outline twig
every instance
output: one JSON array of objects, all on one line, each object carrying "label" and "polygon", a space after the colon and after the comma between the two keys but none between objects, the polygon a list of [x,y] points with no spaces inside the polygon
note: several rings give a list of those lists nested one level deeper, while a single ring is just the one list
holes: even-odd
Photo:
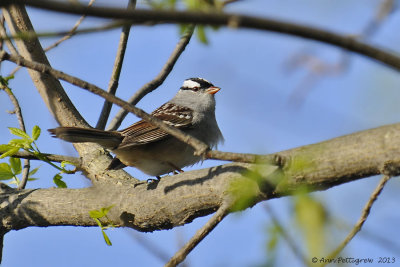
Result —
[{"label": "twig", "polygon": [[303,262],[303,265],[307,266],[311,266],[310,261],[308,261],[301,251],[301,249],[297,247],[295,242],[284,228],[281,223],[278,219],[274,212],[269,206],[268,204],[262,205],[269,215],[274,225],[278,228],[279,232],[285,240],[294,254]]},{"label": "twig", "polygon": [[[370,213],[372,206],[375,202],[386,184],[391,177],[392,176],[386,175],[384,175],[375,189],[371,195],[368,201],[364,207],[362,211],[362,213],[359,219],[351,231],[346,237],[343,241],[329,256],[328,256],[324,258],[331,259],[332,259],[336,257],[343,249],[354,237],[361,229],[366,220]],[[321,266],[325,266],[329,263],[328,262],[321,264]]]},{"label": "twig", "polygon": [[[109,86],[107,91],[111,94],[115,95],[118,85],[124,57],[127,45],[129,35],[131,26],[132,25],[126,24],[122,27],[122,32],[121,32],[119,44],[118,48],[110,81]],[[109,101],[105,100],[99,119],[96,126],[97,129],[105,129],[106,124],[109,117],[112,105]],[[127,9],[134,9],[136,5],[136,0],[129,0],[128,4]]]},{"label": "twig", "polygon": [[[52,49],[56,47],[63,42],[71,38],[76,32],[78,28],[83,21],[86,17],[86,16],[87,15],[83,14],[65,36],[64,36],[51,45],[44,49],[45,52],[47,52]],[[90,0],[90,1],[87,6],[89,7],[92,6],[95,1],[96,0]]]},{"label": "twig", "polygon": [[[48,32],[37,33],[39,32],[21,32],[16,34],[8,35],[0,37],[0,41],[3,40],[12,40],[27,39],[27,40],[40,37],[42,38],[51,37],[64,36],[69,34],[70,30],[66,31]],[[114,21],[110,23],[105,24],[101,26],[89,27],[75,30],[74,35],[92,33],[105,31],[110,30],[112,30],[128,24],[131,25],[131,23],[125,21],[119,20],[121,21]]]},{"label": "twig", "polygon": [[[172,70],[178,59],[185,49],[190,40],[194,30],[195,26],[193,25],[189,25],[186,31],[178,42],[169,58],[161,70],[155,78],[151,81],[147,83],[138,90],[128,101],[131,105],[136,105],[143,97],[157,88],[163,83],[169,74]],[[121,124],[124,119],[128,113],[125,109],[120,109],[109,125],[107,130],[116,130]]]},{"label": "twig", "polygon": [[[48,159],[50,161],[54,162],[58,162],[67,161],[72,163],[77,166],[79,166],[81,162],[79,158],[74,157],[66,156],[61,155],[53,154],[42,153],[42,155]],[[22,158],[32,160],[41,160],[32,154],[25,151],[20,151],[15,154],[11,157],[20,158]],[[2,153],[4,152],[0,152],[0,155],[4,154]]]},{"label": "twig", "polygon": [[[0,87],[2,89],[6,92],[14,106],[15,114],[16,114],[19,125],[19,127],[22,131],[26,132],[26,130],[24,120],[22,114],[21,108],[18,100],[13,93],[9,87],[1,84]],[[18,186],[18,189],[24,189],[28,180],[29,173],[30,167],[30,163],[29,159],[25,159],[23,164],[22,177],[21,181]]]},{"label": "twig", "polygon": [[229,204],[223,204],[204,226],[198,230],[194,236],[171,258],[163,267],[169,267],[176,266],[183,261],[186,257],[194,248],[196,246],[216,227],[229,212]]},{"label": "twig", "polygon": [[[69,39],[74,35],[76,34],[78,28],[83,21],[86,17],[86,15],[82,15],[77,21],[71,29],[66,33],[65,33],[63,37],[62,37],[54,43],[43,50],[46,52],[47,52],[61,44],[63,42]],[[15,75],[16,72],[20,69],[21,69],[21,66],[17,66],[10,74],[11,75]],[[88,6],[92,6],[95,1],[96,0],[90,0],[90,3],[89,1]],[[6,36],[9,37],[11,36]]]},{"label": "twig", "polygon": [[319,41],[330,44],[370,57],[396,69],[400,71],[400,57],[367,44],[350,36],[345,36],[331,32],[312,27],[265,18],[228,13],[220,13],[192,11],[151,10],[127,10],[119,8],[101,7],[88,7],[78,4],[72,4],[60,2],[37,0],[2,0],[0,6],[4,6],[10,4],[25,4],[34,7],[50,10],[74,14],[83,14],[105,18],[122,19],[129,20],[129,23],[136,24],[189,23],[220,26],[226,26],[236,28],[246,28],[270,31],[288,34]]},{"label": "twig", "polygon": [[11,53],[11,54],[15,54],[17,55],[18,53],[15,47],[11,41],[12,40],[7,39],[3,39],[3,37],[7,36],[6,27],[5,29],[4,22],[4,16],[1,16],[0,29],[0,36],[5,42],[7,46]]}]

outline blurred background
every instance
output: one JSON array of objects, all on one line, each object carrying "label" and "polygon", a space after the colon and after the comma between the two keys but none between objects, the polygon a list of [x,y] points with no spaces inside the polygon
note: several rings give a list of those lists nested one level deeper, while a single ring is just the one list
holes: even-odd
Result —
[{"label": "blurred background", "polygon": [[[400,73],[366,57],[347,52],[332,46],[291,36],[253,30],[218,28],[206,28],[207,45],[194,36],[163,85],[138,103],[139,107],[149,112],[170,99],[180,87],[184,79],[192,77],[203,77],[223,89],[217,94],[217,118],[226,142],[218,148],[224,151],[266,154],[318,142],[343,135],[399,121]],[[65,227],[31,228],[10,232],[5,236],[2,266],[162,266],[210,217],[202,217],[190,224],[170,230],[150,233],[140,233],[130,229],[118,229],[106,230],[113,246],[106,246],[99,228]],[[230,215],[190,253],[183,266],[304,266],[276,230],[271,218],[271,212],[307,259],[311,259],[310,238],[296,219],[300,198],[287,197],[261,203],[250,209]],[[399,1],[377,0],[268,0],[243,0],[227,5],[226,11],[277,19],[312,26],[342,34],[356,36],[375,46],[398,53],[400,49],[400,22]],[[132,26],[117,95],[127,100],[138,89],[157,75],[180,39],[179,26],[173,25],[150,26]],[[80,35],[64,42],[47,54],[53,67],[107,89],[120,36],[120,28],[104,32]],[[392,179],[381,194],[362,230],[344,250],[342,257],[373,258],[376,264],[379,257],[394,257],[400,262],[400,236],[398,207],[400,184],[398,179]],[[308,200],[318,204],[324,213],[321,236],[325,255],[341,242],[358,219],[365,204],[381,177],[372,177],[311,194]],[[47,110],[25,69],[21,69],[9,85],[20,101],[28,133],[35,124],[41,127],[42,134],[37,143],[42,152],[78,156],[71,144],[50,137],[46,129],[58,126]],[[27,8],[37,33],[68,31],[80,17]],[[103,99],[63,82],[64,88],[80,112],[91,125],[95,127],[103,103]],[[6,143],[13,138],[6,127],[19,127],[16,118],[5,111],[14,109],[6,94],[0,91],[0,143]],[[27,188],[43,188],[55,186],[52,179],[57,171],[43,163],[31,162],[32,168],[41,166],[35,176],[41,179],[28,183]],[[90,187],[90,181],[79,173],[74,175],[64,175],[64,180],[70,188]],[[86,17],[80,28],[103,25],[110,21]],[[126,1],[97,0],[95,5],[126,6]],[[1,75],[6,76],[15,68],[13,64],[4,61],[1,66]],[[192,167],[195,169],[218,165],[224,162],[210,160]],[[150,178],[133,168],[125,169],[140,180]],[[129,114],[120,128],[128,126],[139,119]],[[42,46],[47,47],[59,38],[41,38]],[[111,118],[120,109],[113,107]],[[144,7],[139,0],[138,7]]]}]

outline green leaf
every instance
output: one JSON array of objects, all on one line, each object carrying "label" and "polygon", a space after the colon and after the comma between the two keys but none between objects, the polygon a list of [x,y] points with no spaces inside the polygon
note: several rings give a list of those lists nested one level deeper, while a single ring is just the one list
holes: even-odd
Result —
[{"label": "green leaf", "polygon": [[102,212],[98,210],[92,210],[88,212],[90,213],[89,214],[91,218],[96,219],[103,217],[105,214]]},{"label": "green leaf", "polygon": [[55,183],[58,188],[67,188],[67,186],[65,182],[63,181],[62,180],[62,176],[60,174],[56,174],[53,178],[53,182]]},{"label": "green leaf", "polygon": [[10,157],[9,159],[10,165],[14,174],[15,175],[16,175],[20,174],[22,170],[22,166],[20,158],[18,158]]},{"label": "green leaf", "polygon": [[0,152],[3,153],[8,151],[13,148],[15,148],[15,146],[8,144],[1,144],[0,147]]},{"label": "green leaf", "polygon": [[204,26],[197,26],[197,31],[196,31],[198,39],[204,44],[208,44],[208,40],[206,35]]},{"label": "green leaf", "polygon": [[10,156],[12,156],[18,152],[20,148],[16,147],[14,147],[12,148],[6,152],[1,155],[0,158],[0,159]]},{"label": "green leaf", "polygon": [[[28,177],[30,177],[34,175],[35,173],[36,175],[36,173],[40,167],[36,167],[38,168],[35,168],[29,172]],[[35,177],[34,179],[36,179]]]},{"label": "green leaf", "polygon": [[106,216],[110,210],[110,209],[114,207],[116,205],[109,205],[111,206],[101,208],[100,211],[101,212],[105,215],[102,216]]},{"label": "green leaf", "polygon": [[5,163],[0,163],[0,180],[6,180],[10,179],[14,177],[14,175],[9,164]]},{"label": "green leaf", "polygon": [[106,234],[104,230],[102,230],[103,237],[105,241],[108,246],[112,246],[112,244],[109,238]]},{"label": "green leaf", "polygon": [[9,141],[9,145],[20,148],[29,149],[31,148],[32,139],[13,139]]},{"label": "green leaf", "polygon": [[12,127],[8,127],[10,131],[11,134],[27,139],[31,139],[31,137],[26,133],[20,129]]},{"label": "green leaf", "polygon": [[308,250],[309,255],[321,255],[328,252],[322,251],[326,246],[326,232],[324,231],[327,224],[327,214],[325,209],[322,203],[307,194],[299,194],[295,199],[294,207],[295,217],[297,224],[303,232]]},{"label": "green leaf", "polygon": [[33,140],[37,140],[39,137],[41,133],[41,130],[39,126],[35,125],[32,130],[32,138]]}]

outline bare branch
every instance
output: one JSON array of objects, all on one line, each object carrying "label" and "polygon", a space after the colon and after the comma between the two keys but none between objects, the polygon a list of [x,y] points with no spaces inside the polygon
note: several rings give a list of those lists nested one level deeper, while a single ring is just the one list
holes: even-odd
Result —
[{"label": "bare branch", "polygon": [[[59,162],[66,161],[70,162],[77,166],[78,166],[81,164],[81,160],[79,158],[61,155],[54,154],[42,153],[42,155],[46,157],[49,161],[55,162]],[[25,151],[20,151],[15,154],[11,157],[20,158],[34,160],[41,160],[32,154]],[[0,152],[0,156],[1,155],[4,153]]]},{"label": "bare branch", "polygon": [[[42,98],[46,104],[49,110],[60,123],[62,125],[76,125],[85,126],[87,124],[75,108],[66,94],[58,80],[44,73],[28,70]],[[24,7],[12,5],[5,9],[3,7],[3,13],[6,19],[7,24],[12,34],[16,34],[30,32],[34,32],[33,27]],[[16,40],[19,54],[23,56],[27,59],[39,62],[44,65],[50,65],[37,37],[27,40]]]},{"label": "bare branch", "polygon": [[[138,90],[128,101],[131,105],[136,105],[144,96],[153,91],[161,85],[165,80],[169,74],[172,70],[178,59],[185,49],[189,42],[193,33],[195,25],[189,25],[186,31],[182,36],[180,40],[177,44],[174,50],[167,61],[164,65],[159,74],[151,81],[147,83]],[[128,113],[125,109],[121,109],[116,115],[111,122],[107,130],[116,130],[120,125]]]},{"label": "bare branch", "polygon": [[[22,114],[21,108],[18,100],[13,93],[9,87],[0,84],[0,88],[4,90],[6,92],[14,106],[15,113],[17,117],[17,119],[19,123],[19,127],[22,131],[26,132],[26,130],[24,120]],[[22,178],[20,184],[18,185],[18,189],[22,189],[25,188],[28,178],[30,167],[30,163],[29,159],[25,159],[23,165]]]},{"label": "bare branch", "polygon": [[[125,24],[122,29],[120,37],[119,46],[117,52],[111,77],[108,89],[108,93],[115,95],[118,85],[118,83],[121,71],[127,44],[130,31],[131,25]],[[98,122],[96,126],[97,129],[105,129],[106,124],[109,117],[112,105],[109,101],[105,100]],[[136,4],[136,0],[129,0],[127,9],[135,9]]]},{"label": "bare branch", "polygon": [[[39,92],[48,109],[61,126],[71,126],[88,127],[87,123],[74,106],[58,80],[51,75],[38,71],[27,69],[35,86]],[[74,145],[82,159],[81,168],[85,171],[85,175],[92,180],[93,183],[111,183],[117,181],[123,183],[127,180],[137,180],[122,170],[110,172],[105,171],[111,160],[109,153],[99,146],[95,144],[89,144],[83,143]],[[6,9],[2,9],[11,34],[16,35],[23,33],[35,32],[28,15],[24,6],[9,5]],[[33,38],[27,39],[19,39],[15,40],[19,52],[23,59],[31,60],[35,62],[40,62],[41,66],[45,66],[49,67],[50,65],[37,37],[33,36]]]},{"label": "bare branch", "polygon": [[[62,37],[54,43],[44,49],[45,52],[47,52],[61,44],[63,42],[69,39],[74,35],[76,34],[78,28],[85,18],[87,16],[83,15],[82,15],[75,24],[67,33],[63,34],[64,36]],[[15,74],[21,67],[22,66],[18,66],[9,74],[11,75],[15,75]],[[14,39],[15,36],[5,36],[5,39]],[[89,1],[88,6],[90,6],[96,1],[94,0],[90,0],[90,3]],[[37,37],[39,36],[34,36]]]},{"label": "bare branch", "polygon": [[[75,24],[69,31],[68,33],[54,43],[44,49],[45,53],[46,52],[56,47],[63,42],[71,38],[76,32],[78,28],[83,21],[86,17],[86,15],[82,15]],[[89,7],[92,6],[95,1],[96,0],[90,0],[90,1],[87,6]]]},{"label": "bare branch", "polygon": [[89,91],[104,98],[113,103],[133,113],[139,117],[155,125],[180,140],[192,146],[196,151],[196,155],[202,155],[206,158],[211,159],[217,159],[231,161],[252,163],[261,162],[267,163],[279,166],[281,158],[276,156],[250,154],[225,152],[213,150],[209,150],[208,146],[199,140],[187,134],[176,128],[169,125],[138,108],[109,93],[94,85],[75,77],[54,69],[49,66],[35,62],[29,61],[19,56],[11,55],[4,51],[0,51],[0,60],[7,60],[34,70],[51,75],[56,78],[66,81],[81,88]]},{"label": "bare branch", "polygon": [[[372,206],[375,202],[382,191],[384,187],[391,177],[392,176],[386,175],[384,175],[375,189],[371,195],[368,201],[363,209],[362,213],[359,219],[351,231],[343,241],[330,255],[325,258],[330,259],[332,259],[336,257],[343,249],[354,237],[361,229],[368,217],[370,213]],[[321,266],[324,266],[328,264],[328,262],[321,264]]]},{"label": "bare branch", "polygon": [[6,29],[4,25],[4,16],[1,16],[0,29],[0,36],[5,42],[8,48],[11,53],[11,54],[15,54],[17,55],[18,53],[14,45],[11,41],[10,39],[4,37],[8,36],[7,35]]},{"label": "bare branch", "polygon": [[115,104],[133,113],[139,117],[153,124],[172,135],[178,139],[194,147],[198,155],[203,155],[208,150],[208,146],[199,140],[185,133],[180,130],[165,123],[163,121],[152,116],[141,109],[133,106],[119,98],[109,93],[94,85],[75,77],[66,74],[60,71],[54,69],[47,65],[27,60],[19,56],[11,55],[4,51],[0,51],[0,61],[7,60],[34,70],[44,74],[48,74],[54,77],[68,82],[102,97]]},{"label": "bare branch", "polygon": [[190,252],[210,233],[222,220],[229,212],[229,208],[230,208],[228,204],[221,205],[217,211],[203,227],[199,229],[193,237],[163,266],[166,267],[172,267],[176,266],[183,261]]},{"label": "bare branch", "polygon": [[37,0],[3,0],[0,5],[15,4],[17,3],[50,10],[75,14],[85,14],[89,16],[94,16],[106,18],[121,19],[129,20],[129,23],[136,24],[144,24],[189,23],[209,25],[224,26],[235,28],[246,28],[262,30],[288,34],[323,42],[333,45],[370,57],[398,70],[400,70],[400,57],[357,40],[350,36],[345,36],[331,32],[312,27],[270,19],[236,14],[193,11],[139,10],[127,10],[118,8],[102,7],[87,7],[79,4],[75,4]]}]

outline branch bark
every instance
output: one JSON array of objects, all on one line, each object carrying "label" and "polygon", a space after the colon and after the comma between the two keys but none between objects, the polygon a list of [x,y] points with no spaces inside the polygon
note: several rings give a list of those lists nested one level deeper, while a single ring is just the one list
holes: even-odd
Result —
[{"label": "branch bark", "polygon": [[345,36],[313,27],[271,19],[231,13],[220,13],[193,11],[147,10],[136,10],[132,11],[119,8],[101,7],[88,7],[83,5],[39,0],[3,0],[0,4],[4,6],[8,4],[25,4],[34,7],[73,14],[85,15],[106,18],[127,20],[131,24],[145,24],[188,23],[208,25],[223,26],[234,28],[254,29],[287,34],[318,41],[337,46],[366,56],[381,62],[395,69],[400,70],[400,57],[362,42],[351,36]]},{"label": "branch bark", "polygon": [[[108,216],[115,225],[129,227],[142,231],[151,231],[171,228],[190,222],[195,218],[213,213],[222,205],[236,197],[232,190],[232,182],[243,182],[253,187],[255,193],[252,205],[261,201],[292,194],[300,187],[306,186],[311,190],[322,190],[358,179],[378,174],[393,176],[400,174],[400,124],[394,124],[352,134],[319,143],[280,152],[269,156],[277,156],[283,159],[281,167],[267,165],[267,171],[260,174],[261,180],[252,179],[248,173],[254,171],[254,165],[234,163],[184,173],[170,177],[164,177],[160,182],[137,184],[133,179],[111,184],[99,183],[90,188],[78,189],[55,189],[16,190],[3,185],[0,189],[0,203],[5,203],[0,210],[1,226],[6,230],[23,228],[33,226],[66,225],[95,226],[97,224],[89,217],[88,210],[114,205]],[[98,171],[98,179],[102,179],[105,174]]]},{"label": "branch bark", "polygon": [[[76,109],[62,87],[58,79],[46,73],[29,69],[28,70],[34,84],[48,108],[50,112],[61,126],[71,126],[90,127],[87,123]],[[105,173],[106,166],[110,163],[111,158],[108,153],[100,146],[93,144],[85,144],[83,143],[74,145],[82,159],[82,163],[81,167],[85,170],[86,175],[95,183],[102,182],[116,181],[116,179],[135,179],[123,171],[111,172],[107,175],[100,177],[108,177],[105,180],[96,178],[97,173]],[[10,5],[2,10],[11,33],[15,35],[28,32],[35,32],[24,6],[14,5]],[[25,59],[32,60],[50,68],[50,64],[40,43],[37,37],[26,39],[19,39],[15,41],[20,55]]]}]

